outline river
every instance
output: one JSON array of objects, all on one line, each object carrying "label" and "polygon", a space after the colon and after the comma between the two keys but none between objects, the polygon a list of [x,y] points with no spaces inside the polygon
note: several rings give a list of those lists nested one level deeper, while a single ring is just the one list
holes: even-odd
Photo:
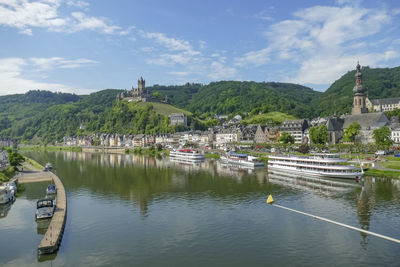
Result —
[{"label": "river", "polygon": [[270,193],[278,204],[395,238],[400,239],[400,181],[380,178],[369,178],[360,183],[350,181],[339,186],[319,183],[303,179],[268,175],[266,169],[254,170],[243,170],[223,165],[213,159],[200,164],[185,164],[170,162],[168,158],[152,158],[143,156],[68,152],[23,152],[43,164],[50,161],[66,187],[68,208],[65,232],[58,254],[37,258],[37,247],[46,229],[46,224],[37,224],[34,219],[36,200],[44,197],[47,183],[26,184],[24,193],[11,205],[0,207],[0,266],[33,266],[37,265],[70,266],[234,266],[330,266],[399,266],[400,244],[395,243],[274,207],[264,203]]}]

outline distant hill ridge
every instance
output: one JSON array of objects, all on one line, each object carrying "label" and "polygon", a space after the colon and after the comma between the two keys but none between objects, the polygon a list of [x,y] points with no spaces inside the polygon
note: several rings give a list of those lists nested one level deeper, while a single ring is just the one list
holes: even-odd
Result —
[{"label": "distant hill ridge", "polygon": [[[46,91],[30,91],[24,94],[0,96],[0,137],[10,137],[22,140],[33,140],[45,142],[60,140],[66,135],[80,135],[99,131],[110,132],[121,131],[125,133],[135,133],[170,132],[175,130],[167,125],[167,114],[174,112],[186,112],[191,117],[204,121],[212,118],[215,113],[230,115],[241,114],[245,116],[249,114],[256,119],[248,118],[247,122],[254,121],[263,121],[267,120],[258,114],[274,112],[281,112],[297,118],[309,118],[350,112],[352,105],[352,89],[355,83],[354,71],[349,71],[336,81],[323,93],[315,91],[307,87],[295,84],[274,82],[250,82],[228,81],[213,82],[207,85],[192,83],[176,86],[165,86],[155,85],[147,88],[150,92],[161,98],[168,97],[171,105],[165,105],[154,104],[150,106],[145,103],[124,105],[115,102],[117,94],[124,90],[108,89],[88,95],[77,95],[65,93],[54,93]],[[400,67],[372,69],[368,67],[362,67],[364,85],[368,88],[369,99],[400,97]]]}]

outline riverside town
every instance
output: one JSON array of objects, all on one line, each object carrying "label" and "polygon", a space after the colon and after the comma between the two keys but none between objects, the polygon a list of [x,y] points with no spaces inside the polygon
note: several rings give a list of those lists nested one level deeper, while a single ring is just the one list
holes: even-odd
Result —
[{"label": "riverside town", "polygon": [[131,1],[111,4],[105,2],[28,0],[0,2],[1,51],[0,66],[0,266],[7,266],[289,266],[397,266],[400,253],[400,32],[398,28],[400,4],[388,1],[322,1],[317,4],[294,1],[255,1],[245,4],[240,1],[196,2]]}]

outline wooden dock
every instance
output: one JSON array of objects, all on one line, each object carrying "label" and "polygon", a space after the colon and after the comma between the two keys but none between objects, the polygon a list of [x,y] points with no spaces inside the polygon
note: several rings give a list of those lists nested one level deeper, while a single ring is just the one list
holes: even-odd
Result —
[{"label": "wooden dock", "polygon": [[62,239],[64,231],[66,221],[67,209],[67,202],[65,189],[62,182],[58,176],[51,172],[47,172],[47,174],[50,174],[55,185],[57,189],[57,198],[56,209],[53,216],[49,226],[43,238],[38,247],[38,254],[49,254],[53,253],[57,251]]}]

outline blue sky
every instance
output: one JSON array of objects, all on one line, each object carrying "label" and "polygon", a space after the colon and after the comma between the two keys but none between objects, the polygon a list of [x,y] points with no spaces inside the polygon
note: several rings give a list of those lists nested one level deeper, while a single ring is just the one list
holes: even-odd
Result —
[{"label": "blue sky", "polygon": [[322,91],[348,71],[354,69],[358,59],[363,66],[378,67],[400,66],[400,3],[396,1],[355,1],[340,0],[334,1],[216,0],[144,0],[138,1],[96,0],[92,1],[70,0],[0,0],[0,95],[21,93],[34,89],[69,92],[84,94],[108,88],[130,89],[141,75],[146,79],[147,85],[157,84],[166,85],[198,82],[207,84],[212,81],[231,80],[273,81],[298,83]]}]

